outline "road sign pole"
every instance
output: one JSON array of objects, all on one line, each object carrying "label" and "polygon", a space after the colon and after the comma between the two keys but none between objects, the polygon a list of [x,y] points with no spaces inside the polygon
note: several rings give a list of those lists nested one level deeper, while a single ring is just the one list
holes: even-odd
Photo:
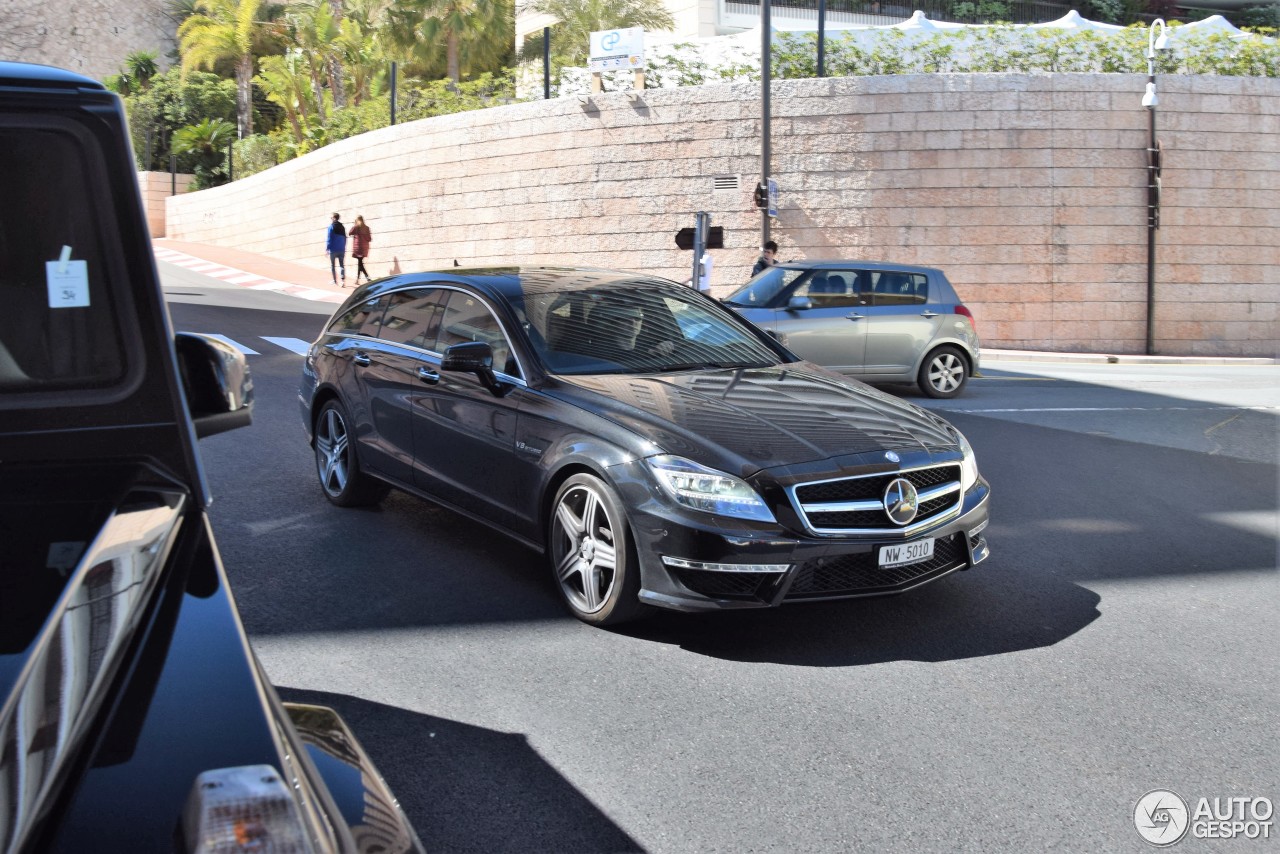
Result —
[{"label": "road sign pole", "polygon": [[691,286],[696,290],[700,290],[702,258],[705,253],[710,218],[708,213],[700,211],[696,213],[692,269]]}]

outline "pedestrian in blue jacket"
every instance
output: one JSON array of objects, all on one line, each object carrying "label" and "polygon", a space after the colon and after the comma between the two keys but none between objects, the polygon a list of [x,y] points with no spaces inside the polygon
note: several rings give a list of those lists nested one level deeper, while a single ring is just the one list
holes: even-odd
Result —
[{"label": "pedestrian in blue jacket", "polygon": [[338,270],[341,274],[342,286],[345,287],[345,255],[347,236],[346,230],[340,220],[340,214],[335,212],[326,234],[326,251],[329,256],[334,285],[338,285]]}]

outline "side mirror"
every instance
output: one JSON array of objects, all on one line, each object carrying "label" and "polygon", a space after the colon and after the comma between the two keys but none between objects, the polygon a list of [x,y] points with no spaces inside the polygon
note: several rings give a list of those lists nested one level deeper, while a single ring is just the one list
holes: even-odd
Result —
[{"label": "side mirror", "polygon": [[225,342],[199,334],[180,332],[175,335],[175,345],[181,377],[190,414],[194,422],[197,439],[249,425],[252,419],[253,384],[247,360],[243,354]]},{"label": "side mirror", "polygon": [[493,354],[491,346],[485,342],[465,342],[449,346],[444,352],[441,366],[442,370],[475,374],[486,388],[496,396],[501,397],[509,391],[510,387],[499,382],[493,370]]},{"label": "side mirror", "polygon": [[813,304],[810,298],[806,296],[794,296],[789,299],[787,309],[791,311],[800,311],[812,309]]}]

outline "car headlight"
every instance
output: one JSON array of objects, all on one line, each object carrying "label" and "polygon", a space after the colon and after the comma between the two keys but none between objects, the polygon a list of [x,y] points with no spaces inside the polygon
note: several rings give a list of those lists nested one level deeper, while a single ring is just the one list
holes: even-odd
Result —
[{"label": "car headlight", "polygon": [[961,490],[962,494],[968,491],[976,482],[978,478],[978,472],[975,453],[967,440],[961,432],[955,431],[963,458],[961,462]]},{"label": "car headlight", "polygon": [[659,482],[671,497],[682,506],[699,511],[725,516],[769,522],[776,522],[775,518],[758,493],[742,480],[683,458],[669,455],[660,455],[645,460]]}]

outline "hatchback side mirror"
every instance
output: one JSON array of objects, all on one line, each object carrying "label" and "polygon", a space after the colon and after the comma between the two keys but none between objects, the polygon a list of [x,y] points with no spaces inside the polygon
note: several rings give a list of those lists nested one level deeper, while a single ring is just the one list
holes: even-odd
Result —
[{"label": "hatchback side mirror", "polygon": [[449,346],[444,352],[441,366],[442,370],[475,374],[486,388],[496,396],[504,396],[511,387],[498,381],[493,369],[493,354],[491,346],[485,342],[465,342]]},{"label": "hatchback side mirror", "polygon": [[789,299],[787,309],[791,311],[801,311],[811,309],[813,306],[812,300],[806,296],[794,296]]},{"label": "hatchback side mirror", "polygon": [[222,341],[195,333],[178,332],[175,337],[175,348],[189,412],[194,422],[197,439],[249,425],[252,419],[253,383],[248,364],[243,353]]}]

